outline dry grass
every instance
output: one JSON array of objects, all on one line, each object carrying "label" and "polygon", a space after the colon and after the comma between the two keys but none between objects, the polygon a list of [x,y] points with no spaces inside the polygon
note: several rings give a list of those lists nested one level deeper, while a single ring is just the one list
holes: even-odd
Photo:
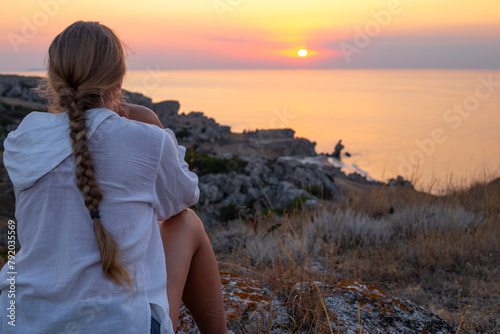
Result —
[{"label": "dry grass", "polygon": [[[265,273],[275,293],[289,294],[298,282],[355,280],[374,285],[393,295],[414,301],[461,328],[460,333],[497,333],[500,329],[500,254],[499,250],[500,230],[500,179],[486,184],[477,184],[466,190],[454,190],[445,196],[438,197],[420,193],[408,189],[375,187],[361,193],[352,193],[335,203],[329,203],[314,212],[303,211],[292,213],[287,217],[274,217],[258,220],[256,229],[244,222],[232,225],[228,228],[213,234],[211,239],[217,256],[221,261],[235,264],[240,267]],[[297,320],[297,329],[306,330],[314,326],[322,309],[318,293],[312,289],[304,292],[300,299],[293,295],[298,306],[292,309]]]}]

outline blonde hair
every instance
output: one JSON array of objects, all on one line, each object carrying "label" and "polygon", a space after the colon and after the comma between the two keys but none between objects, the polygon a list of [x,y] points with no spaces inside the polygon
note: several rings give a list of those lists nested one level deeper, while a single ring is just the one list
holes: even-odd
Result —
[{"label": "blonde hair", "polygon": [[49,48],[48,69],[47,76],[39,89],[48,100],[50,111],[55,113],[66,112],[69,118],[70,134],[73,144],[73,151],[76,161],[76,175],[78,188],[82,191],[85,197],[85,204],[90,213],[93,220],[95,235],[100,252],[103,272],[108,279],[123,286],[125,282],[133,291],[133,286],[128,271],[120,262],[120,251],[117,244],[108,233],[101,221],[98,209],[103,196],[94,176],[94,167],[88,148],[86,133],[86,110],[93,108],[106,106],[120,113],[121,83],[126,71],[124,51],[121,42],[112,30],[97,22],[88,22],[78,21],[68,27],[54,39]]}]

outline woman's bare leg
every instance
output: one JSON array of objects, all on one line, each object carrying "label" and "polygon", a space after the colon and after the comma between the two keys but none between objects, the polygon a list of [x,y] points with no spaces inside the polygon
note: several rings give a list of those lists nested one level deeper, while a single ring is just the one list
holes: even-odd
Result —
[{"label": "woman's bare leg", "polygon": [[193,211],[188,209],[173,217],[160,223],[160,230],[166,257],[167,277],[167,291],[170,309],[170,316],[175,330],[178,322],[179,310],[181,299],[190,311],[201,333],[226,334],[227,330],[219,272],[215,257],[210,243],[204,229],[203,223]]}]

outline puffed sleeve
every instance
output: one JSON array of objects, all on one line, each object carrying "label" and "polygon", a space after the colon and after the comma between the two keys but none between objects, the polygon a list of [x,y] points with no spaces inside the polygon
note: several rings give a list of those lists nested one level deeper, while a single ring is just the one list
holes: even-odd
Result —
[{"label": "puffed sleeve", "polygon": [[165,134],[161,150],[161,155],[158,166],[155,184],[155,200],[153,206],[154,212],[157,220],[165,220],[181,212],[190,206],[196,204],[199,198],[198,178],[196,174],[189,171],[188,165],[184,159],[186,148],[182,146],[178,145],[175,135],[170,129],[165,129]]}]

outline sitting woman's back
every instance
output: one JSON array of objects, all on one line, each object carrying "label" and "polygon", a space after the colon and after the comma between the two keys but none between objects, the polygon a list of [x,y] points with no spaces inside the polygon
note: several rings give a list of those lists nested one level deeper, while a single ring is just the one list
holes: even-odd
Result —
[{"label": "sitting woman's back", "polygon": [[[65,332],[68,328],[96,333],[106,328],[109,333],[139,332],[148,326],[151,315],[138,311],[150,303],[164,326],[168,328],[169,312],[165,286],[166,280],[165,258],[157,220],[164,220],[197,202],[197,176],[189,172],[183,158],[183,148],[177,146],[173,136],[155,126],[128,120],[108,109],[92,109],[87,112],[89,150],[102,196],[99,208],[101,217],[110,236],[120,246],[122,262],[130,274],[133,289],[115,284],[105,277],[91,219],[83,203],[83,194],[78,188],[75,173],[75,161],[68,135],[68,120],[66,114],[31,113],[7,141],[5,160],[15,187],[18,228],[22,249],[16,256],[16,281],[18,309],[24,311],[17,314],[17,331],[25,333]],[[9,300],[6,294],[2,294],[1,307],[8,308]],[[0,282],[5,283],[7,278],[2,276]]]}]

